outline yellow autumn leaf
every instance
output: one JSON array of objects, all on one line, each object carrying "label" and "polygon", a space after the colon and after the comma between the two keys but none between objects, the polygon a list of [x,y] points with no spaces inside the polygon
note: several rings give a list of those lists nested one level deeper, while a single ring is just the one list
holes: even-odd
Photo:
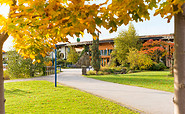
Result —
[{"label": "yellow autumn leaf", "polygon": [[36,61],[39,63],[42,61],[38,60]]},{"label": "yellow autumn leaf", "polygon": [[35,55],[30,54],[30,57],[32,60],[35,59]]}]

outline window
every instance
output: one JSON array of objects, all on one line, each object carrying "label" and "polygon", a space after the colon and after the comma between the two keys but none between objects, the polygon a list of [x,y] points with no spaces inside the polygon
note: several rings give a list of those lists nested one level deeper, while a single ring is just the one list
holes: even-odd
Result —
[{"label": "window", "polygon": [[107,65],[109,62],[109,58],[107,58]]},{"label": "window", "polygon": [[107,62],[106,64],[107,59],[104,59],[104,66],[107,64]]},{"label": "window", "polygon": [[104,50],[100,50],[100,55],[103,55]]},{"label": "window", "polygon": [[102,61],[101,65],[103,66],[103,58]]},{"label": "window", "polygon": [[109,49],[108,51],[108,55],[110,55],[112,53],[112,49]]},{"label": "window", "polygon": [[107,50],[104,50],[104,55],[107,55]]}]

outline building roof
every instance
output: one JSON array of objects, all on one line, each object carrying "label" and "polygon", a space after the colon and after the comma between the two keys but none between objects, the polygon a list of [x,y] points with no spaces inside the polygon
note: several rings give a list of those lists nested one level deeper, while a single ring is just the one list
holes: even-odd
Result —
[{"label": "building roof", "polygon": [[[149,35],[139,36],[140,41],[141,40],[145,40],[143,41],[151,39],[155,40],[164,39],[165,40],[174,39],[174,34],[163,34],[159,35]],[[92,44],[92,41],[84,41],[80,42],[68,43],[62,43],[56,45],[58,46],[71,46],[84,45],[88,45]],[[98,42],[101,43],[105,43],[109,42],[110,43],[114,42],[114,38],[109,38],[107,39],[103,39]]]},{"label": "building roof", "polygon": [[[77,42],[71,43],[62,44],[64,43],[60,44],[56,44],[59,46],[66,46],[64,45],[68,46],[72,46],[77,45],[75,46],[80,45],[91,45],[92,43],[92,41],[85,41],[81,42]],[[114,38],[109,38],[111,39],[103,39],[98,42],[100,43],[105,43],[110,42],[114,42]]]},{"label": "building roof", "polygon": [[139,36],[140,40],[147,40],[151,39],[155,40],[164,39],[165,40],[174,39],[174,34],[162,34],[160,35],[151,35]]}]

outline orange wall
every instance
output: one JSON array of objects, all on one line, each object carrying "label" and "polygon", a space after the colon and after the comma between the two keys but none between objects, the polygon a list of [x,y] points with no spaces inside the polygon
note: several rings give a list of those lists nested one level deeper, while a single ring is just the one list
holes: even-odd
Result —
[{"label": "orange wall", "polygon": [[114,47],[112,43],[104,43],[102,44],[103,43],[99,44],[99,50],[112,49],[114,49]]}]

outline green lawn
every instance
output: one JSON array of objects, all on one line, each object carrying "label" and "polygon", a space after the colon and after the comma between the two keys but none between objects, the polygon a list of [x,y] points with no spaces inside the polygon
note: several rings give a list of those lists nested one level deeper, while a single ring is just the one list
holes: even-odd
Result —
[{"label": "green lawn", "polygon": [[106,100],[78,90],[63,86],[59,86],[55,88],[53,83],[45,81],[27,81],[25,82],[21,82],[5,83],[5,92],[6,104],[5,106],[6,110],[6,114],[10,113],[13,114],[20,113],[18,114],[26,113],[24,114],[31,113],[39,113],[45,114],[50,113],[63,114],[63,113],[70,114],[68,113],[75,114],[85,114],[89,113],[94,114],[98,113],[107,114],[132,114],[137,113],[130,110],[112,102]]},{"label": "green lawn", "polygon": [[174,78],[172,77],[170,77],[167,75],[171,73],[168,71],[147,71],[145,72],[133,73],[129,74],[109,75],[93,75],[87,76],[87,77],[96,79],[105,81],[117,83],[122,84],[136,86],[147,88],[155,89],[164,91],[173,92],[174,92],[174,85],[173,87]]}]

